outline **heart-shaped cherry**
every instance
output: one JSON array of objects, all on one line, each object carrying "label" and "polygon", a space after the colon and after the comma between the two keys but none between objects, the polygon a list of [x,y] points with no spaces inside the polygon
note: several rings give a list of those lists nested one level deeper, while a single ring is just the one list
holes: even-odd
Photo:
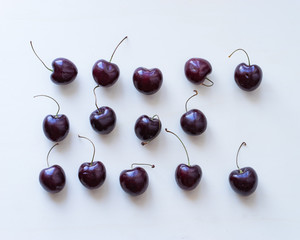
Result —
[{"label": "heart-shaped cherry", "polygon": [[115,127],[116,123],[116,115],[114,111],[114,110],[109,107],[105,106],[103,106],[99,108],[97,104],[97,99],[95,91],[99,86],[98,84],[93,90],[93,91],[95,98],[95,104],[97,109],[91,113],[90,118],[90,123],[92,127],[97,133],[105,135],[110,133]]},{"label": "heart-shaped cherry", "polygon": [[81,165],[78,172],[78,176],[80,181],[86,188],[91,189],[96,189],[103,185],[104,182],[106,178],[106,169],[103,163],[99,161],[94,162],[95,152],[95,146],[93,142],[88,138],[83,136],[78,135],[79,138],[83,138],[87,140],[92,144],[93,148],[93,154],[91,162],[86,162]]},{"label": "heart-shaped cherry", "polygon": [[240,146],[237,153],[236,158],[236,165],[238,169],[231,172],[229,176],[229,181],[230,185],[235,192],[243,196],[248,196],[253,193],[256,189],[258,184],[258,177],[256,172],[253,168],[249,167],[240,168],[238,164],[238,155],[240,150],[242,146],[246,146],[246,145],[244,141]]},{"label": "heart-shaped cherry", "polygon": [[122,171],[119,178],[121,187],[124,191],[132,196],[136,196],[140,195],[144,193],[148,187],[149,183],[149,178],[147,172],[143,169],[145,168],[137,167],[133,168],[134,165],[146,165],[150,166],[153,168],[156,166],[149,164],[144,164],[134,163],[131,165],[131,169]]},{"label": "heart-shaped cherry", "polygon": [[147,95],[151,95],[157,92],[161,87],[163,80],[163,76],[161,71],[157,68],[149,69],[141,67],[139,67],[134,71],[133,80],[134,85],[138,91],[142,93]]},{"label": "heart-shaped cherry", "polygon": [[120,72],[119,68],[116,64],[112,63],[111,62],[114,55],[117,49],[122,42],[126,39],[127,39],[127,35],[126,37],[122,39],[115,49],[109,61],[109,62],[105,60],[102,59],[97,61],[94,65],[92,71],[93,77],[96,83],[104,87],[109,87],[113,85],[118,79]]},{"label": "heart-shaped cherry", "polygon": [[244,63],[239,64],[236,68],[235,71],[234,77],[237,84],[242,90],[248,91],[252,91],[258,88],[261,83],[262,79],[263,73],[261,69],[258,65],[250,65],[250,59],[247,53],[244,49],[237,49],[229,55],[229,59],[236,51],[242,51],[246,54],[248,61],[248,65]]},{"label": "heart-shaped cherry", "polygon": [[53,98],[47,95],[37,95],[33,97],[46,97],[51,99],[56,103],[58,107],[58,112],[54,115],[48,115],[44,118],[43,125],[43,130],[46,137],[50,140],[54,142],[59,142],[65,139],[68,135],[70,126],[69,121],[66,115],[62,114],[59,114],[60,108],[60,106],[57,101]]},{"label": "heart-shaped cherry", "polygon": [[145,145],[150,142],[159,135],[159,134],[161,130],[161,122],[158,116],[159,115],[154,115],[151,119],[150,117],[146,115],[141,115],[136,121],[134,130],[137,137],[141,140],[142,140],[141,144],[144,145]]},{"label": "heart-shaped cherry", "polygon": [[[201,84],[205,86],[209,87],[213,86],[214,82],[209,79],[206,76],[212,72],[212,68],[210,63],[206,60],[201,58],[190,58],[185,64],[184,70],[186,76],[189,81],[195,84]],[[205,79],[206,80],[210,82],[210,85],[204,84]]]},{"label": "heart-shaped cherry", "polygon": [[54,147],[58,145],[58,143],[54,144],[47,154],[47,162],[48,168],[43,169],[40,173],[39,176],[39,181],[41,185],[47,192],[52,193],[57,193],[61,191],[64,188],[66,180],[65,173],[63,169],[58,165],[49,166],[49,160],[48,162],[49,155],[51,151]]},{"label": "heart-shaped cherry", "polygon": [[200,182],[202,175],[202,171],[199,165],[190,165],[190,161],[188,153],[186,148],[183,142],[182,141],[174,132],[170,131],[166,128],[165,131],[172,134],[177,137],[177,138],[181,143],[186,153],[188,164],[181,164],[176,168],[175,175],[175,179],[179,187],[183,189],[184,190],[192,190],[196,188]]},{"label": "heart-shaped cherry", "polygon": [[183,114],[180,120],[180,122],[181,126],[184,131],[185,132],[190,135],[200,135],[206,130],[207,126],[207,121],[206,117],[201,111],[197,109],[187,110],[187,104],[190,99],[198,94],[197,90],[194,90],[195,94],[193,95],[186,101],[185,106],[186,113]]},{"label": "heart-shaped cherry", "polygon": [[52,65],[53,69],[49,68],[36,53],[33,47],[32,41],[30,41],[31,47],[33,51],[36,56],[41,62],[45,67],[47,69],[52,72],[52,73],[50,77],[52,81],[56,84],[61,85],[65,85],[70,83],[75,80],[76,76],[77,76],[78,72],[77,68],[74,63],[69,60],[65,58],[57,58],[53,60]]}]

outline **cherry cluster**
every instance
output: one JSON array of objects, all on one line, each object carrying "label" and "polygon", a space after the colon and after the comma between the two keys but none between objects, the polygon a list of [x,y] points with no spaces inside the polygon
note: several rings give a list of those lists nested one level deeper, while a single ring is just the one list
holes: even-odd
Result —
[{"label": "cherry cluster", "polygon": [[[37,95],[33,97],[46,97],[51,99],[57,104],[58,109],[55,115],[48,115],[44,118],[43,125],[43,130],[46,137],[55,143],[49,151],[47,157],[48,168],[42,170],[39,177],[40,183],[45,190],[51,193],[55,193],[59,192],[64,188],[66,180],[64,170],[58,165],[49,166],[48,158],[52,149],[65,139],[69,132],[69,121],[66,115],[59,114],[60,106],[55,99],[47,95]],[[115,84],[119,77],[120,73],[119,67],[115,64],[111,62],[116,51],[119,46],[127,37],[127,35],[116,47],[109,61],[101,59],[94,64],[92,71],[93,77],[97,85],[93,90],[95,101],[96,110],[90,114],[90,123],[92,128],[99,134],[109,134],[115,128],[116,122],[116,115],[113,109],[106,106],[98,107],[96,94],[95,90],[99,87],[109,87]],[[145,169],[137,165],[148,165],[154,168],[154,165],[141,163],[133,163],[131,169],[122,171],[119,178],[120,184],[123,190],[132,196],[136,196],[145,192],[149,183],[149,178]],[[93,145],[93,154],[91,162],[86,162],[81,165],[78,171],[78,176],[81,183],[89,189],[96,189],[103,185],[106,178],[106,169],[103,163],[99,161],[94,161],[95,155],[95,145],[89,138],[79,135],[77,136],[87,140]],[[240,168],[238,164],[238,155],[241,147],[247,145],[244,141],[239,148],[236,157],[236,164],[238,169],[231,172],[229,176],[229,182],[232,189],[240,195],[247,196],[253,193],[256,189],[258,181],[257,175],[254,169],[250,167]],[[237,84],[242,90],[249,91],[253,91],[260,85],[262,78],[262,71],[260,67],[256,65],[251,65],[249,57],[247,53],[244,49],[237,49],[228,56],[230,57],[237,51],[243,51],[246,55],[248,60],[248,64],[242,63],[235,68],[234,78]],[[181,143],[186,153],[187,159],[187,164],[181,164],[176,168],[175,177],[177,183],[179,187],[185,190],[192,190],[196,188],[200,182],[202,175],[202,171],[199,165],[191,165],[188,153],[184,144],[178,135],[166,128],[166,132],[174,135]],[[143,94],[150,95],[154,94],[161,88],[163,81],[163,76],[161,71],[157,68],[150,69],[139,67],[134,71],[133,78],[133,83],[136,89]],[[31,42],[30,42],[33,52],[46,68],[52,72],[50,78],[55,84],[62,85],[68,84],[75,80],[78,73],[77,68],[74,63],[65,58],[57,58],[52,63],[53,70],[49,68],[36,53]],[[185,108],[186,112],[181,116],[180,121],[181,126],[184,132],[190,135],[197,136],[205,132],[207,125],[207,119],[203,112],[198,109],[194,109],[188,110],[187,105],[189,100],[199,93],[194,89],[194,94],[188,98],[185,104]],[[201,84],[207,87],[213,86],[214,82],[207,77],[212,71],[211,65],[207,60],[200,58],[191,58],[185,63],[184,70],[187,79],[194,84]],[[162,125],[158,114],[151,117],[143,115],[136,120],[134,128],[135,134],[141,141],[142,146],[148,144],[160,134]]]}]

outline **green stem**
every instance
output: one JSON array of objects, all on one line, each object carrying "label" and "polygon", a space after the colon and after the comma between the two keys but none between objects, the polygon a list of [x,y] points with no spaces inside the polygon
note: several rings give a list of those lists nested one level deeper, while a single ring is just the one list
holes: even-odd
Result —
[{"label": "green stem", "polygon": [[93,154],[92,159],[90,165],[91,167],[92,165],[94,160],[95,154],[95,146],[93,142],[88,138],[80,135],[77,136],[80,138],[82,138],[87,140],[92,144],[93,148]]},{"label": "green stem", "polygon": [[56,115],[56,119],[58,116],[58,114],[60,110],[60,106],[57,101],[53,98],[47,95],[35,95],[34,98],[39,97],[46,97],[51,99],[57,104],[58,108]]},{"label": "green stem", "polygon": [[41,62],[44,66],[45,68],[52,72],[53,72],[53,69],[50,69],[43,61],[38,55],[35,50],[33,46],[32,41],[30,41],[30,44],[33,51],[36,56]]},{"label": "green stem", "polygon": [[53,148],[57,146],[58,145],[60,144],[58,143],[57,143],[53,145],[48,152],[46,160],[47,160],[47,165],[49,168],[49,161],[48,158],[49,160],[49,155]]},{"label": "green stem", "polygon": [[127,36],[123,38],[119,43],[114,50],[110,59],[109,62],[111,62],[114,55],[116,51],[120,45],[124,40],[128,38]]},{"label": "green stem", "polygon": [[236,165],[240,173],[244,173],[243,172],[240,168],[238,164],[238,157],[240,150],[242,146],[246,146],[246,144],[244,141],[240,146],[237,152],[236,157]]},{"label": "green stem", "polygon": [[133,166],[137,165],[141,165],[150,166],[151,168],[155,168],[155,165],[151,164],[141,163],[132,163],[131,166],[132,169],[133,167]]},{"label": "green stem", "polygon": [[250,59],[247,53],[244,49],[240,48],[238,49],[237,49],[231,53],[228,57],[230,58],[234,53],[238,51],[243,51],[246,55],[248,60],[248,64],[250,67]]},{"label": "green stem", "polygon": [[196,90],[194,90],[195,94],[188,98],[185,103],[185,107],[186,113],[188,111],[187,108],[187,104],[190,99],[197,95],[198,95],[198,91]]}]

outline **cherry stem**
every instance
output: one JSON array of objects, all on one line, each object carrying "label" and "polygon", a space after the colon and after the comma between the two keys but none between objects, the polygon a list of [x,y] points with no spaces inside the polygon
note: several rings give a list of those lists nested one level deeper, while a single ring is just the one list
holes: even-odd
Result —
[{"label": "cherry stem", "polygon": [[52,72],[53,72],[53,69],[51,69],[48,67],[47,66],[43,61],[38,55],[35,50],[33,46],[32,41],[30,41],[30,44],[33,51],[36,56],[41,62],[44,66],[45,68]]},{"label": "cherry stem", "polygon": [[95,154],[95,146],[93,142],[88,138],[80,135],[77,136],[80,138],[82,138],[87,140],[92,144],[93,148],[93,154],[92,159],[90,165],[91,167],[92,165],[94,160]]},{"label": "cherry stem", "polygon": [[114,50],[110,59],[109,62],[111,62],[114,55],[116,51],[123,41],[128,38],[127,36],[123,38],[119,43]]},{"label": "cherry stem", "polygon": [[60,144],[58,143],[57,143],[53,145],[48,152],[46,160],[47,160],[47,165],[49,168],[49,161],[48,158],[49,160],[49,155],[53,148],[57,146],[58,145]]},{"label": "cherry stem", "polygon": [[248,60],[248,64],[250,67],[250,59],[247,53],[244,49],[238,48],[240,49],[237,49],[231,53],[228,57],[230,58],[234,53],[238,51],[243,51],[246,55]]},{"label": "cherry stem", "polygon": [[185,107],[186,113],[188,111],[187,108],[187,104],[190,99],[197,95],[198,95],[198,91],[196,90],[194,90],[195,94],[188,98],[186,102],[185,103]]},{"label": "cherry stem", "polygon": [[[158,119],[159,123],[159,127],[161,128],[161,124],[159,116],[156,114],[151,118],[151,120]],[[141,142],[142,147],[143,146],[151,142],[153,139],[151,140],[146,142],[146,141]]]},{"label": "cherry stem", "polygon": [[174,132],[170,131],[166,128],[165,127],[165,131],[172,134],[177,137],[183,146],[186,153],[188,164],[189,167],[190,165],[190,161],[188,153],[186,148],[184,144],[180,138],[179,139],[178,134],[177,136]]},{"label": "cherry stem", "polygon": [[246,146],[246,144],[244,141],[240,146],[237,152],[236,157],[236,165],[238,169],[240,172],[240,173],[244,173],[243,172],[240,168],[238,164],[238,157],[240,150],[242,146]]},{"label": "cherry stem", "polygon": [[209,85],[204,83],[201,84],[204,85],[206,87],[212,87],[214,84],[214,82],[208,78],[206,76],[205,80],[209,81],[211,83]]},{"label": "cherry stem", "polygon": [[97,97],[95,91],[99,86],[100,88],[100,85],[97,85],[93,90],[94,95],[95,99],[95,105],[98,111],[100,112],[99,108],[97,104]]},{"label": "cherry stem", "polygon": [[155,165],[151,164],[141,163],[132,163],[131,166],[132,169],[134,167],[132,166],[141,165],[150,166],[151,168],[155,168]]},{"label": "cherry stem", "polygon": [[34,98],[39,97],[46,97],[51,99],[57,104],[58,108],[56,115],[56,117],[57,117],[60,110],[60,106],[57,101],[53,98],[47,95],[35,95]]}]

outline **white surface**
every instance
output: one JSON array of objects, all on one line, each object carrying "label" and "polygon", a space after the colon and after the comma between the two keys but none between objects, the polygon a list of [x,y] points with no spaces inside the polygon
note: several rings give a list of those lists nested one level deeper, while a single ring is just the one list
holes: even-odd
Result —
[{"label": "white surface", "polygon": [[[1,42],[0,46],[1,146],[1,175],[0,234],[2,239],[81,239],[85,238],[110,239],[253,239],[298,239],[300,221],[299,162],[300,158],[299,147],[300,118],[299,99],[299,62],[300,46],[299,17],[300,1],[236,1],[204,1],[154,0],[145,2],[137,1],[36,1],[26,1],[1,1],[0,18]],[[48,94],[57,99],[61,105],[61,112],[69,117],[71,128],[68,138],[51,153],[50,163],[62,165],[68,178],[65,191],[51,197],[39,186],[38,177],[40,170],[46,167],[46,154],[52,145],[43,134],[41,126],[44,116],[56,112],[56,105],[47,99],[32,99],[34,94]],[[118,49],[113,61],[120,67],[121,77],[115,86],[97,91],[99,105],[108,105],[114,109],[118,117],[117,128],[107,137],[99,136],[91,129],[88,118],[90,113],[95,109],[92,91],[95,84],[91,74],[91,69],[96,60],[103,58],[108,60],[115,46],[126,34],[130,38]],[[174,137],[162,131],[158,138],[146,147],[141,146],[133,131],[134,121],[142,114],[159,114],[164,126],[176,132],[186,144],[193,164],[199,164],[203,171],[203,177],[198,188],[192,192],[183,192],[177,186],[174,179],[174,171],[177,165],[186,161],[184,150]],[[228,182],[228,175],[235,167],[235,156],[237,148],[243,140],[249,145],[241,150],[240,165],[255,167],[259,177],[259,184],[256,193],[247,198],[241,198],[232,191]],[[147,162],[156,164],[156,169],[146,169],[150,178],[150,184],[146,194],[132,199],[121,190],[119,183],[119,173],[133,162]],[[77,176],[78,167],[82,162],[90,160],[92,152],[89,142],[77,138],[78,133],[91,138],[96,144],[96,160],[102,161],[107,169],[107,179],[102,188],[95,191],[88,191],[79,182]],[[260,89],[248,94],[238,88],[233,79],[233,72],[237,64],[247,61],[245,55],[241,52],[228,59],[228,55],[235,49],[241,47],[247,50],[252,62],[261,66],[264,76]],[[34,41],[35,49],[49,66],[55,57],[67,57],[77,65],[79,72],[77,79],[70,86],[60,87],[50,81],[50,74],[37,60],[30,49],[29,40]],[[204,135],[195,138],[187,136],[180,128],[179,119],[184,112],[184,103],[196,87],[201,94],[189,103],[190,108],[198,108],[206,114],[208,121],[208,128]],[[132,83],[133,70],[139,66],[161,68],[165,80],[160,91],[152,96],[144,96],[137,92]],[[210,61],[214,70],[210,77],[215,83],[213,88],[197,87],[187,81],[183,72],[184,63],[191,57],[202,57]]]}]

